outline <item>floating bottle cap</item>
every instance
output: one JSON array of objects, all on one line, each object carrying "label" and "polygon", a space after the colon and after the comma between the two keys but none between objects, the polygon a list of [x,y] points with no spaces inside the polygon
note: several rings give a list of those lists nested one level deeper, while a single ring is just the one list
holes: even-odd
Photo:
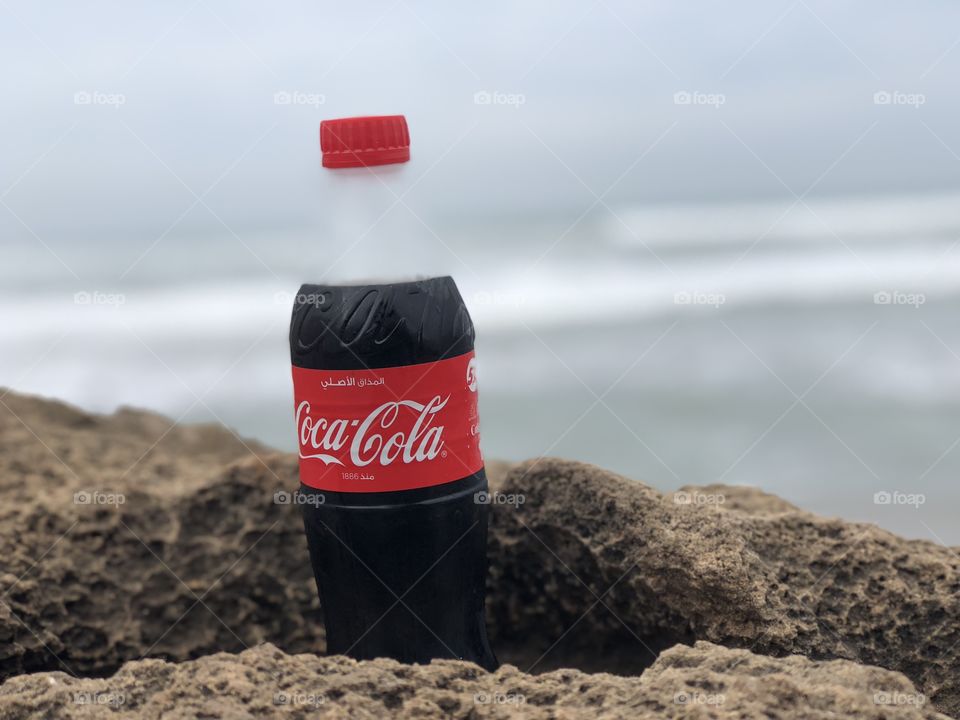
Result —
[{"label": "floating bottle cap", "polygon": [[323,166],[329,168],[364,167],[406,162],[410,157],[410,138],[404,115],[385,116],[369,116],[324,120],[320,126],[320,139]]}]

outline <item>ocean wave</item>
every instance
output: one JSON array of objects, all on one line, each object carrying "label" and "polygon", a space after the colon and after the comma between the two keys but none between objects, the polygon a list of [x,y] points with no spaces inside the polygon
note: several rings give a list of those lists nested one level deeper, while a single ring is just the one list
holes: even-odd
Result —
[{"label": "ocean wave", "polygon": [[662,263],[651,257],[642,263],[607,263],[538,267],[526,273],[521,269],[504,271],[488,284],[467,276],[460,285],[478,327],[489,331],[521,329],[525,326],[560,326],[586,323],[615,324],[631,318],[707,312],[720,306],[729,308],[776,304],[791,305],[871,304],[885,301],[884,292],[896,303],[901,296],[922,296],[923,300],[960,295],[960,249],[949,243],[903,247],[856,249],[836,243],[837,247],[787,255],[752,254],[690,259],[662,258]]},{"label": "ocean wave", "polygon": [[666,251],[688,249],[692,247],[770,245],[825,243],[841,238],[847,242],[876,243],[931,238],[956,237],[960,232],[960,192],[938,194],[831,198],[786,198],[776,201],[728,203],[702,203],[613,208],[615,215],[604,223],[604,233],[614,245],[625,247],[649,246]]},{"label": "ocean wave", "polygon": [[[591,262],[560,257],[533,266],[489,267],[455,275],[479,332],[501,332],[539,326],[573,326],[585,323],[616,324],[625,320],[767,304],[789,304],[875,303],[875,293],[909,293],[929,299],[960,295],[960,243],[922,243],[914,245],[854,247],[835,241],[834,245],[794,253],[652,257],[619,263],[604,257]],[[0,341],[12,343],[31,337],[50,337],[81,325],[86,337],[111,336],[126,328],[152,338],[242,338],[265,324],[287,325],[297,281],[260,278],[231,282],[136,286],[127,289],[105,286],[0,294],[0,307],[6,306],[5,321],[0,327]]]}]

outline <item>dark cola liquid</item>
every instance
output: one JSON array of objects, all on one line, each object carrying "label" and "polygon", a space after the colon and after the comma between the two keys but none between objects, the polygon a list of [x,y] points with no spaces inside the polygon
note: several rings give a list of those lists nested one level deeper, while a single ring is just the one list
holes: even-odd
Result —
[{"label": "dark cola liquid", "polygon": [[[484,615],[488,505],[476,502],[475,494],[487,492],[487,478],[482,468],[478,472],[429,487],[389,492],[334,492],[301,485],[301,505],[310,555],[325,620],[328,652],[363,659],[390,657],[402,662],[425,663],[434,658],[462,658],[492,670],[498,665],[487,640]],[[345,286],[303,285],[294,304],[290,335],[292,365],[317,370],[355,370],[397,367],[448,359],[473,350],[474,332],[471,320],[452,277],[444,277],[394,284]]]}]

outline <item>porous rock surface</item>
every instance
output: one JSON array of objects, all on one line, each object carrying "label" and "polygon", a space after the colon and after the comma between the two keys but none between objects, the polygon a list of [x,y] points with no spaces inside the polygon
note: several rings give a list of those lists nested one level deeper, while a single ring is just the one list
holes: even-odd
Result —
[{"label": "porous rock surface", "polygon": [[0,673],[3,677],[47,668],[78,674],[102,674],[143,655],[185,659],[224,650],[235,651],[268,640],[293,653],[323,648],[322,619],[297,506],[275,503],[275,493],[297,488],[295,460],[239,438],[220,426],[175,426],[172,420],[155,414],[126,410],[107,416],[88,414],[57,402],[9,394],[0,401]]},{"label": "porous rock surface", "polygon": [[[960,714],[960,560],[953,549],[900,538],[874,527],[817,517],[754,489],[712,486],[664,494],[593,466],[545,458],[514,466],[488,462],[492,490],[488,616],[494,646],[501,659],[534,674],[562,667],[646,677],[666,658],[685,651],[672,646],[703,640],[771,656],[798,654],[817,659],[841,658],[903,672],[939,711]],[[297,487],[296,460],[212,426],[180,426],[161,416],[127,409],[108,416],[85,413],[61,403],[0,392],[0,677],[51,669],[78,675],[103,675],[144,656],[183,661],[220,651],[239,652],[267,641],[290,653],[315,652],[324,648],[322,623],[297,507],[275,495]],[[110,495],[123,496],[123,504],[109,504]],[[687,712],[713,712],[699,705]]]},{"label": "porous rock surface", "polygon": [[843,661],[817,662],[798,656],[776,659],[699,642],[694,647],[678,646],[666,651],[641,677],[628,677],[563,670],[532,676],[508,665],[491,674],[470,663],[442,660],[423,666],[402,665],[390,659],[358,662],[343,657],[321,658],[314,655],[288,655],[271,645],[262,645],[238,654],[218,654],[177,664],[156,660],[132,661],[109,679],[78,679],[61,672],[15,677],[0,687],[0,718],[12,720],[27,717],[94,718],[116,713],[123,717],[153,719],[312,717],[380,719],[385,717],[474,719],[479,718],[622,718],[626,719],[695,718],[871,718],[935,719],[947,717],[935,712],[902,674]]},{"label": "porous rock surface", "polygon": [[[524,503],[499,507],[491,536],[491,587],[511,589],[490,605],[494,635],[510,645],[510,628],[523,628],[520,667],[553,667],[558,658],[583,669],[640,672],[665,646],[703,640],[769,655],[800,654],[813,658],[841,658],[902,671],[943,711],[960,714],[960,557],[954,549],[927,542],[906,540],[873,526],[819,517],[750,488],[692,487],[667,495],[590,465],[546,459],[519,464],[497,486],[505,497],[524,495]],[[539,649],[558,643],[543,659]]]}]

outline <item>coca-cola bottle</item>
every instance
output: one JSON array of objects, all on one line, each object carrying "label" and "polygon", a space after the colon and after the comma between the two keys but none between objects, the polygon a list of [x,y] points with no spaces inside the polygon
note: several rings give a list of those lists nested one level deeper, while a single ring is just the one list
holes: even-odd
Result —
[{"label": "coca-cola bottle", "polygon": [[[439,277],[391,284],[341,285],[303,284],[294,302],[290,336],[301,486],[299,496],[310,554],[325,619],[328,652],[363,659],[386,656],[405,662],[428,662],[434,658],[459,658],[493,669],[497,664],[487,639],[484,615],[487,521],[487,483],[480,451],[473,323],[452,277]],[[336,128],[337,147],[357,148],[357,157],[377,144],[354,127]],[[377,164],[368,153],[360,164]]]}]

